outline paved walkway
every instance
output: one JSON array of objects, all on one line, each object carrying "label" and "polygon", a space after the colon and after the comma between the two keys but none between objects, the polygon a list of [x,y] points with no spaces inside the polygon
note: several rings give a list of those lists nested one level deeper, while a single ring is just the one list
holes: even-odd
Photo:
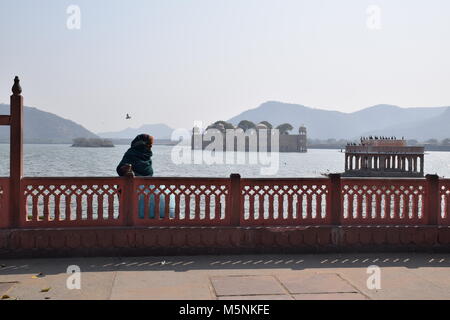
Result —
[{"label": "paved walkway", "polygon": [[[14,299],[188,299],[196,300],[221,299],[450,299],[450,254],[323,254],[321,255],[254,255],[232,256],[156,257],[116,258],[29,259],[23,260],[0,260],[0,297]],[[67,268],[76,264],[81,270],[81,289],[68,289],[66,284],[68,279]],[[380,267],[381,275],[380,279],[381,289],[368,289],[367,280],[372,274],[367,273],[367,266],[376,265]]]}]

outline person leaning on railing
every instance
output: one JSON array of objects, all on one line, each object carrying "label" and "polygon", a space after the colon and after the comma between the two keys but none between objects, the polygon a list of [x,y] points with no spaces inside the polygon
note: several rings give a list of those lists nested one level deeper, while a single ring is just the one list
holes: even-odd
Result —
[{"label": "person leaning on railing", "polygon": [[[147,134],[140,134],[132,141],[131,146],[126,152],[116,169],[119,176],[125,176],[129,175],[145,177],[149,177],[153,176],[152,159],[153,154],[152,149],[154,138]],[[144,191],[145,195],[151,193],[149,197],[149,218],[155,218],[155,195],[159,194],[160,206],[159,210],[161,218],[164,218],[165,210],[165,195],[160,192],[154,185],[145,186],[140,184],[139,188]],[[139,218],[145,218],[145,208],[144,195],[139,196],[138,208]],[[173,215],[174,201],[173,196],[170,196],[169,210],[171,218]]]}]

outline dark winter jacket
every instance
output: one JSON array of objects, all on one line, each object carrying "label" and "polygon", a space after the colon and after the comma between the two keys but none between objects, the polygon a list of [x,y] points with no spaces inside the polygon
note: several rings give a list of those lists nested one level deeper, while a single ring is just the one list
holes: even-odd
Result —
[{"label": "dark winter jacket", "polygon": [[147,147],[149,136],[147,135],[140,135],[134,139],[130,148],[126,152],[123,157],[123,158],[117,167],[116,170],[119,176],[121,176],[124,174],[119,169],[125,165],[130,164],[135,175],[138,176],[153,176],[152,162],[151,158],[153,154],[151,150]]}]

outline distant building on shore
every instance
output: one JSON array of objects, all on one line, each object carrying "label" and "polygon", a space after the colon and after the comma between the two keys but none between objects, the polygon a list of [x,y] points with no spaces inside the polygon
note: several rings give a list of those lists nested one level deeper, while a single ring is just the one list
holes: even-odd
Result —
[{"label": "distant building on shore", "polygon": [[408,146],[406,140],[393,137],[389,138],[383,137],[371,137],[369,138],[361,138],[360,144],[350,144],[346,146],[345,153],[345,171],[344,176],[365,177],[424,177],[424,146]]},{"label": "distant building on shore", "polygon": [[[227,147],[227,143],[226,130],[233,130],[244,129],[245,133],[245,141],[243,150],[239,149],[236,136],[232,145],[234,145],[234,151],[243,151],[247,152],[251,151],[276,152],[288,152],[307,153],[307,130],[305,126],[300,126],[297,134],[289,134],[289,131],[293,128],[288,124],[283,124],[279,129],[279,141],[277,151],[272,146],[271,133],[274,130],[268,122],[263,122],[258,124],[251,128],[235,127],[231,124],[220,121],[208,127],[205,132],[200,132],[199,128],[194,128],[191,141],[191,146],[193,150],[205,149],[213,142],[208,136],[208,130],[213,129],[219,130],[222,134],[222,140],[223,150],[225,151]],[[265,135],[266,133],[267,140],[259,136],[263,130]]]}]

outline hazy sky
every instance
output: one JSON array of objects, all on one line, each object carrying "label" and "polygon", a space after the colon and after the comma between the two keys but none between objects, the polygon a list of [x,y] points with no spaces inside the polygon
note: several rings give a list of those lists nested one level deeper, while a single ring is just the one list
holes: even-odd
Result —
[{"label": "hazy sky", "polygon": [[[450,106],[450,0],[371,0],[141,0],[13,0],[0,0],[0,102],[8,102],[13,76],[21,76],[26,105],[33,106],[73,120],[96,132],[122,129],[129,126],[137,127],[145,123],[166,123],[173,127],[191,127],[194,120],[210,121],[229,118],[269,100],[297,103],[313,107],[349,112],[380,103],[395,104],[401,106]],[[67,29],[68,5],[78,5],[81,11],[81,30]],[[371,4],[381,8],[381,29],[368,28],[367,21],[375,15],[366,11]],[[131,113],[133,120],[125,121],[125,113]]]}]

